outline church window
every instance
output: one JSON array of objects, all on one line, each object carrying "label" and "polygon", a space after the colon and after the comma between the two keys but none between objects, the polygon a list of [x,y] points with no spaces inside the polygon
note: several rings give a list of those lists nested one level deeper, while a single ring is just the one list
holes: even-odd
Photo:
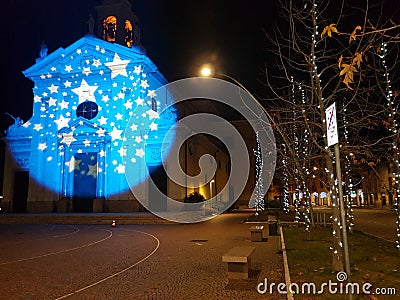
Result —
[{"label": "church window", "polygon": [[132,47],[133,43],[133,28],[131,22],[129,20],[125,20],[125,43],[128,47]]},{"label": "church window", "polygon": [[103,39],[109,42],[115,42],[116,40],[117,20],[118,19],[114,16],[109,16],[103,20]]},{"label": "church window", "polygon": [[152,110],[156,112],[157,112],[157,102],[153,97],[151,101],[152,106]]},{"label": "church window", "polygon": [[96,103],[91,101],[86,101],[78,105],[76,112],[77,117],[82,117],[86,119],[90,120],[96,117],[98,113],[98,107]]}]

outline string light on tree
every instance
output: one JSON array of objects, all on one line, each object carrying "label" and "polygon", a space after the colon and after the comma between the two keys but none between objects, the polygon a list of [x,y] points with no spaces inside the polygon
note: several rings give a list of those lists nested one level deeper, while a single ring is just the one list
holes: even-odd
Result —
[{"label": "string light on tree", "polygon": [[[346,189],[347,193],[347,201],[346,220],[347,226],[350,232],[352,232],[354,218],[352,204],[353,206],[353,202],[352,200],[355,193],[353,184],[351,176],[351,163],[349,151],[346,152],[345,161],[345,176],[347,181],[345,186],[349,187]],[[348,122],[346,118],[346,114],[347,110],[344,106],[342,115],[344,127],[343,135],[344,135],[345,144],[348,148],[349,145],[348,132]]]},{"label": "string light on tree", "polygon": [[[299,145],[297,122],[296,98],[295,95],[295,86],[293,76],[291,78],[291,95],[290,95],[293,105],[292,113],[293,119],[293,132],[294,148],[295,160],[298,160],[299,154]],[[296,189],[294,195],[294,203],[295,215],[294,222],[297,222],[296,223],[300,221],[300,199],[301,189],[299,181],[300,175],[300,170],[296,167],[294,172],[294,176],[296,187]]]},{"label": "string light on tree", "polygon": [[[310,228],[310,192],[306,183],[305,178],[310,176],[310,172],[308,167],[309,153],[309,132],[306,127],[304,130],[304,138],[303,136],[304,143],[302,156],[303,162],[302,168],[303,170],[302,179],[304,206],[303,214],[305,222],[305,228],[308,232]],[[305,91],[300,84],[299,89],[301,96],[301,101],[304,108],[306,103]],[[306,123],[307,125],[309,120],[307,116],[304,116],[307,121]],[[305,110],[303,108],[302,113],[305,114]]]},{"label": "string light on tree", "polygon": [[264,191],[265,191],[262,173],[263,169],[263,161],[261,149],[260,147],[259,136],[258,131],[256,134],[256,149],[254,149],[256,171],[256,175],[255,196],[255,201],[256,214],[257,216],[259,212],[261,212],[265,210]]},{"label": "string light on tree", "polygon": [[[310,16],[312,21],[312,28],[313,28],[311,36],[311,54],[310,61],[312,73],[312,83],[317,89],[322,91],[320,74],[318,74],[317,62],[316,58],[317,56],[317,52],[316,48],[318,43],[317,37],[319,37],[317,20],[318,18],[318,12],[317,5],[314,0],[311,6]],[[341,225],[339,218],[335,217],[336,218],[332,218],[333,226],[333,246],[332,248],[334,256],[334,260],[341,261],[342,253],[341,233],[334,229],[336,228],[339,229]],[[337,189],[331,184],[334,179],[334,174],[330,172],[326,167],[329,185],[329,194],[331,198],[332,205],[332,209],[338,213],[338,207],[336,207],[337,199]],[[330,152],[329,148],[326,144],[325,150]],[[329,159],[333,157],[332,153],[328,154]],[[321,102],[323,102],[325,98],[321,97]],[[325,119],[321,122],[326,125]],[[325,134],[323,138],[326,138]],[[320,110],[322,108],[319,106]]]},{"label": "string light on tree", "polygon": [[287,156],[287,152],[286,145],[284,144],[282,144],[282,150],[283,154],[282,163],[284,171],[283,172],[283,210],[285,213],[289,213],[289,190],[288,175]]},{"label": "string light on tree", "polygon": [[386,63],[387,49],[387,43],[382,42],[379,55],[378,56],[380,57],[384,71],[384,75],[386,84],[386,98],[389,111],[388,117],[390,126],[389,130],[392,132],[395,137],[392,144],[393,152],[393,161],[392,176],[394,180],[394,189],[395,193],[394,202],[394,207],[397,215],[396,226],[396,236],[395,247],[400,250],[400,212],[399,208],[400,200],[400,173],[399,152],[397,139],[398,129],[398,123],[396,119],[397,113],[397,108],[398,104],[395,103],[396,97],[393,92],[392,87],[390,83],[390,75],[389,70]]}]

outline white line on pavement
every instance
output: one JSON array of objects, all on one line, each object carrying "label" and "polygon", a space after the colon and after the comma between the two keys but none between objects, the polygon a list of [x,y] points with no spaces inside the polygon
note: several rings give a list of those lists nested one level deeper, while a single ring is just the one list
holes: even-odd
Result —
[{"label": "white line on pavement", "polygon": [[141,231],[122,228],[119,229],[125,230],[132,231],[144,234],[149,236],[155,239],[157,243],[156,247],[146,256],[140,260],[133,264],[118,272],[108,276],[96,282],[79,289],[73,292],[55,299],[55,300],[59,300],[64,299],[71,296],[75,294],[83,291],[99,284],[114,277],[119,275],[143,262],[152,256],[158,249],[160,245],[160,242],[158,238],[151,234]]}]

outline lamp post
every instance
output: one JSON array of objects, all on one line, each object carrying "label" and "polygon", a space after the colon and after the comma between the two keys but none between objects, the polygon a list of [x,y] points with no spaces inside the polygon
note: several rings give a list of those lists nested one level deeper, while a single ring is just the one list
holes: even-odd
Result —
[{"label": "lamp post", "polygon": [[[184,190],[185,195],[184,198],[184,202],[186,202],[188,195],[188,173],[187,175],[188,169],[188,161],[187,163],[188,157],[188,150],[187,139],[185,139],[184,144],[184,163],[185,181],[185,192]],[[184,102],[183,105],[183,118],[187,117],[186,116],[186,102]]]}]

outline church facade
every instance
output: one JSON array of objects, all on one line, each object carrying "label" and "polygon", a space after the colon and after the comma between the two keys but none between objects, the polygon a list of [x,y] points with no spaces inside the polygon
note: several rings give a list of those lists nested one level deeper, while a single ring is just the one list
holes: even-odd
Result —
[{"label": "church facade", "polygon": [[[178,118],[171,99],[156,97],[157,89],[168,83],[140,45],[140,36],[137,17],[132,13],[129,1],[107,0],[96,8],[96,16],[89,20],[89,34],[69,46],[50,53],[43,47],[35,64],[22,73],[33,82],[33,115],[26,123],[17,118],[8,131],[5,140],[7,145],[3,186],[3,198],[0,204],[3,210],[16,212],[119,212],[140,211],[145,210],[131,192],[125,176],[126,167],[137,171],[133,180],[135,184],[143,184],[145,173],[141,168],[143,160],[163,193],[181,201],[193,190],[178,186],[169,181],[162,168],[160,152],[163,145],[165,150],[173,140],[163,139]],[[214,176],[221,186],[228,176],[228,157],[224,154],[219,157],[220,170]],[[216,152],[217,147],[202,136],[198,153]],[[202,191],[206,198],[216,194],[218,187],[206,184]],[[181,153],[187,165],[197,164],[196,157]],[[158,209],[168,209],[159,204]]]}]

